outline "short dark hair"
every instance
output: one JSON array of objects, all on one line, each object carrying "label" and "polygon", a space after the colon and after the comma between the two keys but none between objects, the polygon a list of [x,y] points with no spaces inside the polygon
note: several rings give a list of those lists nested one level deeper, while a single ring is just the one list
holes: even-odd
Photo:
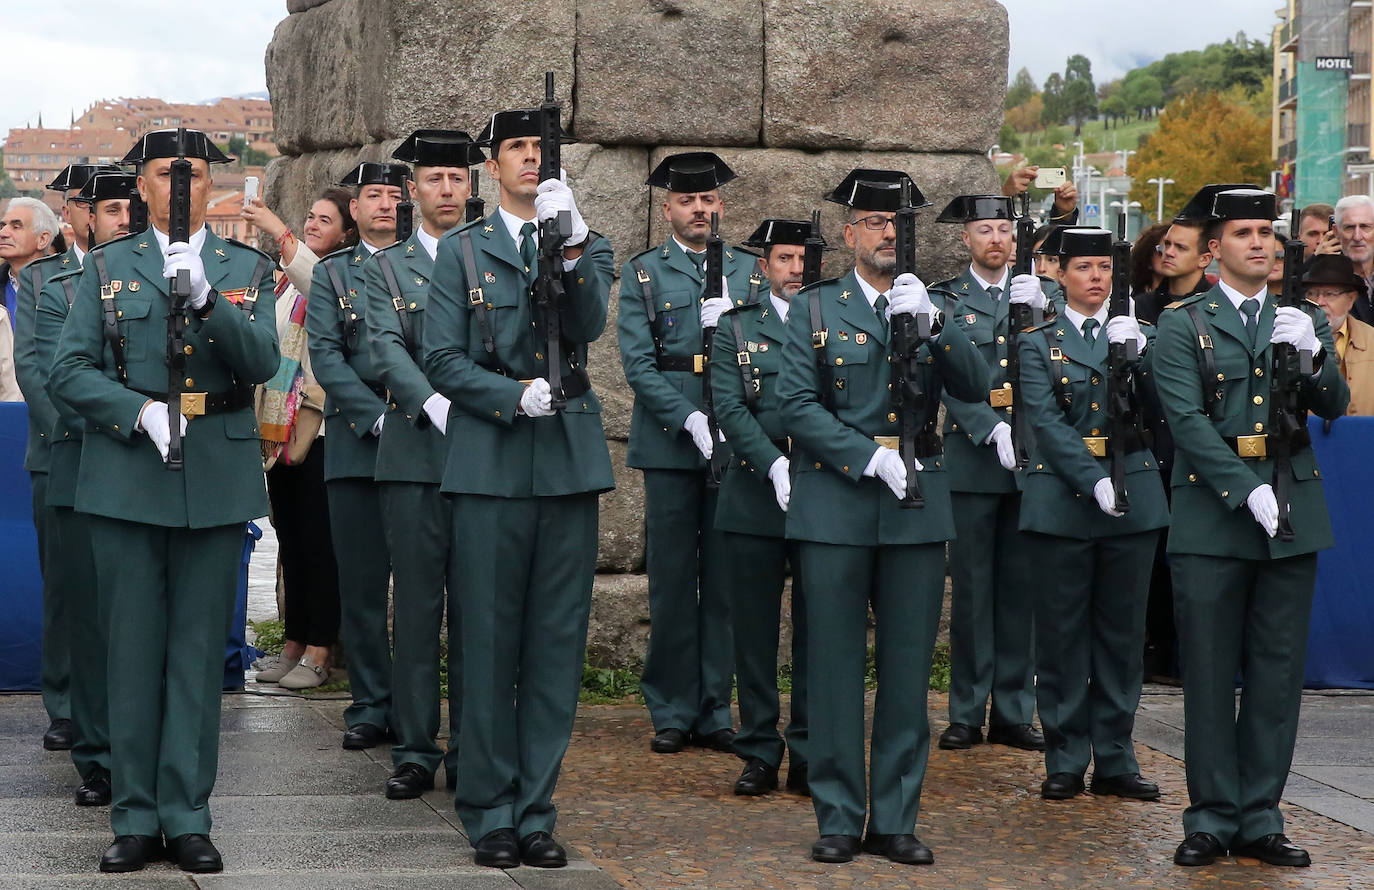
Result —
[{"label": "short dark hair", "polygon": [[1203,243],[1209,247],[1212,240],[1221,240],[1227,220],[1219,219],[1210,219],[1204,228]]},{"label": "short dark hair", "polygon": [[[1324,223],[1328,223],[1335,213],[1335,209],[1333,205],[1322,203],[1314,203],[1306,206],[1302,209],[1299,219],[1299,226],[1301,227],[1303,221],[1309,218],[1314,218],[1319,220]],[[1293,237],[1297,237],[1297,233],[1293,233]]]},{"label": "short dark hair", "polygon": [[1203,238],[1206,228],[1205,222],[1201,221],[1175,221],[1171,227],[1186,229],[1192,231],[1197,239],[1196,249],[1203,253],[1208,252],[1208,248],[1207,241]]}]

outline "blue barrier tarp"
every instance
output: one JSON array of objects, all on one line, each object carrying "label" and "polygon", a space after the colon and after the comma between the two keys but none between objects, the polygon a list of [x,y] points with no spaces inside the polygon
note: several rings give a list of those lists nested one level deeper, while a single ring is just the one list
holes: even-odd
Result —
[{"label": "blue barrier tarp", "polygon": [[42,588],[32,510],[30,477],[22,467],[27,434],[27,409],[24,403],[0,402],[0,565],[3,569],[0,590],[0,690],[36,691],[39,687],[39,672],[42,619]]}]

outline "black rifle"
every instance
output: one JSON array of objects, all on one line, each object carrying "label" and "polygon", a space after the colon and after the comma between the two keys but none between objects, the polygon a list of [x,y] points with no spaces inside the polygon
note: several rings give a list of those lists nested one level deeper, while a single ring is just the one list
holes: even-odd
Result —
[{"label": "black rifle", "polygon": [[820,218],[820,210],[813,210],[811,220],[810,232],[804,242],[803,269],[802,280],[803,286],[808,286],[820,280],[822,275],[822,261],[825,242],[821,235]]},{"label": "black rifle", "polygon": [[470,183],[472,192],[466,202],[465,221],[470,223],[485,216],[485,201],[479,196],[480,182],[480,173],[475,167],[471,173]]},{"label": "black rifle", "polygon": [[[926,409],[927,397],[921,382],[921,365],[918,355],[921,346],[931,339],[930,317],[925,314],[900,313],[890,317],[891,386],[893,405],[900,419],[899,452],[906,471],[906,493],[899,503],[902,508],[923,508],[925,504],[914,465],[917,440],[920,434],[921,418]],[[901,188],[901,205],[895,214],[895,260],[894,279],[906,273],[915,274],[916,253],[915,246],[916,209],[912,205],[909,181],[903,181]]]},{"label": "black rifle", "polygon": [[[1294,439],[1304,430],[1306,412],[1300,402],[1302,379],[1313,374],[1313,354],[1307,350],[1298,351],[1292,344],[1280,343],[1273,345],[1268,450],[1273,459],[1272,485],[1278,508],[1277,540],[1291,543],[1295,536],[1290,517],[1290,488],[1292,480],[1292,456]],[[1298,238],[1300,210],[1294,206],[1289,236],[1284,245],[1284,272],[1278,306],[1298,308],[1302,306],[1301,270],[1305,244]]]},{"label": "black rifle", "polygon": [[[571,214],[562,210],[556,217],[539,221],[538,271],[533,290],[534,304],[539,310],[545,334],[547,367],[546,376],[552,395],[552,406],[555,411],[562,410],[566,404],[562,379],[561,307],[564,297],[562,246],[572,229]],[[545,99],[539,108],[539,122],[541,153],[539,183],[550,179],[559,180],[561,173],[561,107],[555,98],[553,71],[545,73]]]},{"label": "black rifle", "polygon": [[[704,409],[713,451],[708,461],[706,483],[709,488],[718,488],[722,480],[725,468],[725,457],[720,438],[710,374],[709,359],[717,325],[702,328],[702,370],[701,375]],[[723,296],[724,256],[724,241],[718,236],[719,214],[714,211],[711,215],[711,230],[706,244],[704,267],[705,283],[701,299],[703,303]]]},{"label": "black rifle", "polygon": [[409,199],[400,201],[396,205],[396,242],[402,242],[408,240],[414,232],[414,203]]},{"label": "black rifle", "polygon": [[[1043,311],[1028,304],[1009,302],[1007,346],[1007,375],[1012,391],[1012,438],[1017,470],[1025,469],[1029,465],[1028,444],[1030,435],[1026,413],[1021,402],[1021,369],[1019,343],[1021,334],[1028,328],[1043,322]],[[1034,239],[1035,225],[1030,213],[1029,196],[1024,192],[1021,197],[1021,211],[1016,223],[1016,254],[1012,271],[1014,275],[1034,275]]]},{"label": "black rifle", "polygon": [[[183,469],[183,445],[180,424],[182,395],[186,361],[185,345],[186,310],[191,294],[191,284],[188,270],[179,270],[169,284],[170,304],[167,318],[167,361],[169,374],[167,398],[168,418],[170,436],[166,466],[168,470],[179,471]],[[191,234],[191,196],[192,164],[186,157],[186,129],[179,126],[176,139],[177,157],[170,165],[170,208],[168,230],[169,243],[189,243]]]},{"label": "black rifle", "polygon": [[[1137,425],[1137,418],[1131,399],[1132,365],[1138,358],[1138,342],[1131,340],[1123,343],[1109,344],[1107,365],[1108,375],[1107,413],[1108,417],[1108,447],[1110,459],[1110,478],[1112,483],[1116,510],[1124,514],[1130,511],[1125,481],[1127,449]],[[1131,243],[1124,238],[1125,219],[1124,215],[1119,225],[1118,240],[1112,245],[1112,284],[1108,307],[1108,319],[1130,316],[1130,281]]]},{"label": "black rifle", "polygon": [[129,232],[134,233],[145,231],[149,226],[148,208],[137,188],[130,188],[129,199]]}]

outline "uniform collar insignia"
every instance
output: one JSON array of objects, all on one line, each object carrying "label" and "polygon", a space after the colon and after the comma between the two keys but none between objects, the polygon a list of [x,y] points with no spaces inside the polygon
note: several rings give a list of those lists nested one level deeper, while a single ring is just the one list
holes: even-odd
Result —
[{"label": "uniform collar insignia", "polygon": [[354,256],[352,261],[355,263],[361,262],[363,259],[362,255],[359,254]]},{"label": "uniform collar insignia", "polygon": [[70,257],[66,257],[64,256],[61,261],[61,265],[65,266],[70,264]]},{"label": "uniform collar insignia", "polygon": [[406,253],[409,254],[414,254],[414,245],[412,244],[407,246]]},{"label": "uniform collar insignia", "polygon": [[417,286],[422,286],[424,282],[424,279],[420,277],[416,277],[415,282]]},{"label": "uniform collar insignia", "polygon": [[148,249],[149,245],[146,241],[138,244],[138,249]]},{"label": "uniform collar insignia", "polygon": [[225,252],[221,249],[216,248],[214,252],[218,256],[222,258],[226,256]]},{"label": "uniform collar insignia", "polygon": [[1065,336],[1065,329],[1056,329],[1056,336],[1061,338]]},{"label": "uniform collar insignia", "polygon": [[847,300],[850,295],[850,291],[844,290],[840,295],[840,299]]},{"label": "uniform collar insignia", "polygon": [[1219,309],[1219,304],[1215,301],[1208,304],[1210,309],[1215,310]]},{"label": "uniform collar insignia", "polygon": [[495,231],[493,226],[489,225],[483,227],[483,233],[492,233]]}]

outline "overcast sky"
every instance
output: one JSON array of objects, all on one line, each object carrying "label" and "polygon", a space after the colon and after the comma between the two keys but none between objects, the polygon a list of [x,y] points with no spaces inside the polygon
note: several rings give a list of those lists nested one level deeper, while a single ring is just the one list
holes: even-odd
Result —
[{"label": "overcast sky", "polygon": [[[262,58],[275,26],[285,15],[285,0],[237,0],[213,5],[200,0],[124,0],[116,5],[104,0],[4,0],[2,57],[8,74],[0,91],[0,135],[12,127],[36,124],[41,111],[45,125],[66,126],[73,110],[79,113],[94,100],[124,96],[153,96],[176,101],[195,101],[266,90]],[[1087,3],[1082,0],[1001,0],[1009,11],[1011,26],[1010,72],[1026,65],[1038,83],[1063,66],[1067,56],[1078,51],[1088,56],[1099,83],[1169,52],[1197,48],[1231,37],[1240,29],[1253,38],[1268,39],[1280,0],[1148,0]]]}]

